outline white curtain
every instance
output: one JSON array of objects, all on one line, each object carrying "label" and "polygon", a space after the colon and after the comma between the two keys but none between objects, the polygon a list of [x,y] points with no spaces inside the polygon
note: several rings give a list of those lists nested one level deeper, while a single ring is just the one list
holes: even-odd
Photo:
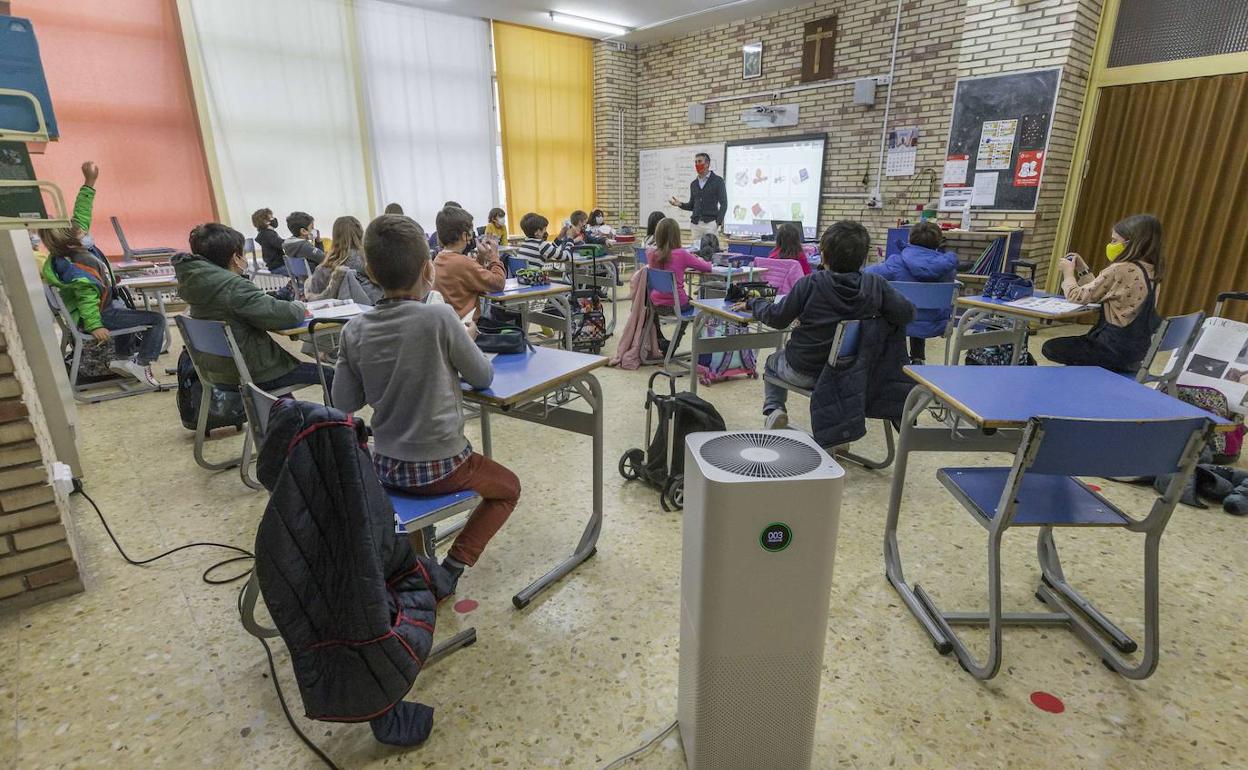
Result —
[{"label": "white curtain", "polygon": [[216,157],[227,206],[225,221],[248,236],[254,234],[251,212],[270,207],[282,222],[277,231],[286,236],[285,215],[296,210],[311,213],[322,233],[328,237],[335,217],[351,214],[367,225],[369,210],[365,155],[352,50],[350,7],[342,0],[190,0]]},{"label": "white curtain", "polygon": [[[454,200],[474,214],[476,226],[484,226],[489,209],[498,204],[495,130],[496,120],[493,109],[492,58],[489,23],[485,20],[459,17],[380,0],[356,0],[356,19],[375,172],[378,209],[394,201],[427,229],[432,231],[435,216],[446,200]],[[519,223],[508,223],[515,232]]]}]

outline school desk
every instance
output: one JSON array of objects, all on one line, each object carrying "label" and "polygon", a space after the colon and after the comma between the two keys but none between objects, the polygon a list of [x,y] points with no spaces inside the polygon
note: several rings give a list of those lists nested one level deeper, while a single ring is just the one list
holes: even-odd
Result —
[{"label": "school desk", "polygon": [[[692,299],[689,304],[696,310],[692,327],[692,371],[690,391],[696,395],[698,383],[696,368],[699,355],[704,353],[727,352],[761,349],[780,348],[784,343],[786,332],[782,330],[771,330],[754,321],[752,314],[749,310],[739,311],[733,309],[734,303],[721,298],[713,299]],[[750,330],[744,333],[719,337],[703,337],[702,333],[708,322],[714,319],[745,325]]]},{"label": "school desk", "polygon": [[[490,388],[475,390],[464,384],[464,400],[480,407],[482,446],[482,454],[492,457],[490,415],[501,415],[591,437],[592,501],[589,517],[578,544],[572,554],[513,597],[513,605],[523,609],[533,598],[594,554],[603,519],[603,472],[604,427],[602,390],[592,371],[606,364],[605,357],[549,348],[538,348],[529,352],[496,356],[493,360],[494,378]],[[574,390],[589,408],[589,412],[570,408],[570,403],[559,403],[559,395],[569,390]],[[523,477],[525,466],[512,466]],[[531,459],[534,455],[530,452],[520,459]],[[537,501],[536,505],[545,506],[547,501]]]},{"label": "school desk", "polygon": [[[1025,345],[1029,325],[1033,320],[1046,325],[1067,323],[1096,312],[1096,308],[1086,308],[1070,312],[1054,313],[1008,305],[1006,300],[973,295],[957,298],[956,305],[962,312],[946,354],[945,362],[952,365],[959,365],[962,352],[991,346],[1008,344],[1013,346],[1011,365],[1018,365]],[[999,319],[1000,329],[975,332],[974,327],[991,319]],[[1037,291],[1034,296],[1040,298],[1059,296]]]},{"label": "school desk", "polygon": [[158,266],[153,262],[136,260],[128,261],[121,260],[116,262],[110,262],[110,268],[116,274],[121,274],[148,271]]},{"label": "school desk", "polygon": [[[518,310],[521,316],[521,327],[527,335],[530,323],[535,322],[548,328],[562,330],[561,338],[535,339],[533,344],[544,345],[557,344],[570,350],[572,341],[572,330],[570,293],[573,287],[563,283],[552,283],[536,285],[522,285],[517,279],[511,278],[506,281],[504,290],[483,295],[481,301],[482,313],[491,305],[497,305],[505,309],[518,305]],[[542,310],[533,312],[529,303],[542,300],[551,303],[561,311],[562,316]]]},{"label": "school desk", "polygon": [[[903,371],[917,383],[906,400],[894,467],[884,539],[884,553],[887,578],[943,655],[952,650],[951,642],[928,613],[922,589],[905,581],[897,536],[902,495],[905,490],[908,455],[915,452],[1017,453],[1026,421],[1036,416],[1120,420],[1148,420],[1207,417],[1219,425],[1231,425],[1223,419],[1100,367],[1037,366],[1033,367],[970,366],[907,366]],[[931,405],[946,408],[950,417],[937,427],[920,427],[915,423]]]},{"label": "school desk", "polygon": [[[150,310],[154,298],[158,311],[168,324],[168,316],[165,303],[165,294],[176,290],[178,282],[174,274],[170,273],[163,273],[154,275],[144,275],[121,279],[116,286],[141,295],[146,310]],[[166,334],[162,353],[168,351],[170,343],[170,335]]]},{"label": "school desk", "polygon": [[709,274],[690,269],[685,271],[686,288],[691,297],[694,293],[694,287],[693,278],[697,278],[699,292],[710,291],[726,293],[735,281],[739,282],[743,281],[747,282],[761,280],[770,268],[756,268],[751,265],[737,266],[728,266],[714,265]]},{"label": "school desk", "polygon": [[346,321],[373,308],[369,306],[353,303],[355,312],[346,313],[340,308],[334,308],[337,312],[332,316],[319,316],[315,315],[308,317],[298,326],[281,330],[276,333],[296,340],[308,334],[310,325],[314,320],[327,321]]}]

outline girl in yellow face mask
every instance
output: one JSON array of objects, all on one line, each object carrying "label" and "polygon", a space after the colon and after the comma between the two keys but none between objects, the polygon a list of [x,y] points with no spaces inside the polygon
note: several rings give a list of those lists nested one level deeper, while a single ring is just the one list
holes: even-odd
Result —
[{"label": "girl in yellow face mask", "polygon": [[1153,215],[1142,214],[1129,217],[1114,225],[1104,251],[1109,264],[1095,278],[1083,258],[1073,252],[1057,263],[1062,276],[1062,290],[1068,300],[1082,304],[1100,303],[1101,318],[1087,335],[1049,339],[1042,347],[1042,354],[1052,362],[1069,365],[1098,366],[1124,373],[1135,373],[1147,353],[1153,333],[1161,323],[1155,309],[1156,285],[1162,278],[1163,266],[1161,225]]}]

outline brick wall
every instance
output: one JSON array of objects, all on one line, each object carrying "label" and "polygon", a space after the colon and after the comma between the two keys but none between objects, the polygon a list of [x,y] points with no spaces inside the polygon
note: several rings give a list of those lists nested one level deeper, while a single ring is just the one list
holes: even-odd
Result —
[{"label": "brick wall", "polygon": [[6,297],[0,297],[0,613],[81,591],[83,587],[65,525],[66,502],[56,496],[50,483],[51,445],[35,398],[26,399],[34,384],[16,333],[11,308]]},{"label": "brick wall", "polygon": [[[938,194],[956,78],[1061,65],[1065,67],[1036,214],[975,214],[975,228],[1009,224],[1027,228],[1026,255],[1040,260],[1042,274],[1052,247],[1090,65],[1101,0],[904,0],[889,127],[919,126],[921,133],[915,176],[877,179],[886,86],[879,87],[874,108],[852,106],[852,85],[835,86],[763,99],[708,105],[706,124],[696,127],[687,122],[687,105],[693,101],[798,85],[804,23],[834,14],[839,18],[835,60],[835,79],[861,78],[888,74],[896,5],[884,0],[843,0],[812,3],[719,26],[680,38],[646,46],[631,54],[609,51],[600,43],[596,57],[596,116],[628,99],[627,85],[609,86],[622,81],[631,64],[636,71],[636,146],[623,148],[633,161],[625,170],[624,221],[636,220],[636,155],[638,149],[748,138],[768,133],[742,125],[740,111],[754,103],[800,104],[800,125],[774,133],[827,132],[822,224],[849,217],[863,221],[881,244],[886,228]],[[741,80],[741,44],[756,40],[764,42],[762,78]],[[600,199],[618,195],[618,166],[603,161],[614,151],[599,147],[598,187]],[[886,202],[880,210],[865,207],[867,194],[878,185]]]},{"label": "brick wall", "polygon": [[638,203],[637,90],[636,51],[614,43],[597,42],[594,49],[595,87],[594,112],[596,189],[596,207],[603,208],[609,222],[633,224]]}]

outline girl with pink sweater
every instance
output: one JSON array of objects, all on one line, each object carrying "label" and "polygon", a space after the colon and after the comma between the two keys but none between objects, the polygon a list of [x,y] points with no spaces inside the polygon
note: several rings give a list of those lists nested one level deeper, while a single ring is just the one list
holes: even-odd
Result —
[{"label": "girl with pink sweater", "polygon": [[[689,300],[684,287],[684,276],[687,269],[707,274],[712,271],[712,265],[681,247],[681,235],[678,221],[666,217],[658,225],[655,232],[655,247],[648,252],[648,264],[651,268],[673,272],[675,286],[679,296],[681,307],[687,306]],[[673,297],[670,293],[651,291],[650,296],[651,303],[663,313],[663,308],[671,308],[673,304]]]}]

